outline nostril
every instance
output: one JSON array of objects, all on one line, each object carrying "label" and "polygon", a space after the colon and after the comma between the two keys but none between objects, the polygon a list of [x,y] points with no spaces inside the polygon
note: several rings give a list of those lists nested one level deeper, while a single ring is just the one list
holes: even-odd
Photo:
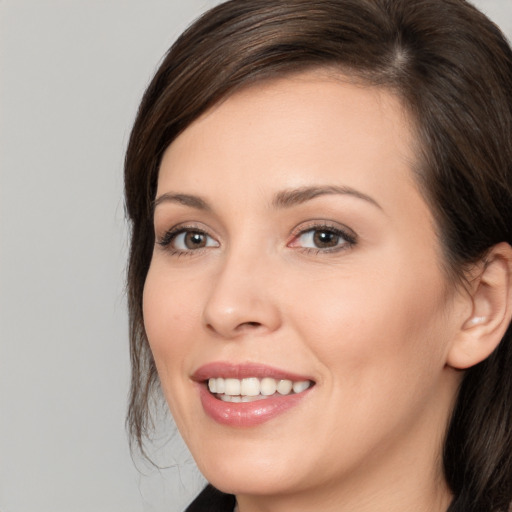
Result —
[{"label": "nostril", "polygon": [[237,326],[236,331],[240,332],[240,331],[256,329],[262,326],[261,322],[251,321],[249,322],[245,322],[241,323]]},{"label": "nostril", "polygon": [[[233,334],[242,332],[245,330],[249,330],[261,328],[263,324],[259,322],[253,321],[249,321],[251,322],[243,322],[237,325],[233,331]],[[218,331],[214,325],[209,323],[205,326],[210,330],[216,332]]]}]

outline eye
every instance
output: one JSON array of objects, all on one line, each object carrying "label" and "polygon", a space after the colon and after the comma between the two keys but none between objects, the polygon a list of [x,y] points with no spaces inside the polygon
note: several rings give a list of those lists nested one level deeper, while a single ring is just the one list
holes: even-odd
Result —
[{"label": "eye", "polygon": [[331,251],[349,247],[355,244],[356,240],[356,236],[345,231],[331,226],[316,226],[314,227],[300,231],[290,245],[291,247],[295,247],[320,251]]},{"label": "eye", "polygon": [[165,234],[165,236],[158,243],[165,247],[170,247],[174,252],[181,253],[189,252],[209,247],[219,247],[219,243],[204,231],[196,229],[180,228],[171,230]]},{"label": "eye", "polygon": [[174,237],[171,243],[175,249],[184,251],[189,250],[193,250],[202,248],[207,247],[218,246],[217,242],[210,237],[206,233],[198,231],[183,231]]}]

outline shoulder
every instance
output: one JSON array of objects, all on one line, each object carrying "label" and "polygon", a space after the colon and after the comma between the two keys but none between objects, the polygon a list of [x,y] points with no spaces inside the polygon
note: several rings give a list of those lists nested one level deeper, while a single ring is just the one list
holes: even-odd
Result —
[{"label": "shoulder", "polygon": [[185,512],[233,512],[236,501],[233,495],[223,493],[215,488],[211,485],[207,485],[205,488],[189,506]]}]

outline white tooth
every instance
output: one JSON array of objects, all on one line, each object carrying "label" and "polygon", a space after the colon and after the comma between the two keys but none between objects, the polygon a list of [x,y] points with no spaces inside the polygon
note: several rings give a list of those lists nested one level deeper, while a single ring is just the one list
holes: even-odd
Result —
[{"label": "white tooth", "polygon": [[279,394],[284,395],[288,394],[291,392],[292,388],[292,381],[290,380],[280,380],[278,384],[277,385],[277,390]]},{"label": "white tooth", "polygon": [[241,381],[241,389],[240,394],[247,396],[256,396],[260,394],[260,384],[258,378],[246,378]]},{"label": "white tooth", "polygon": [[260,383],[260,393],[265,396],[270,396],[274,394],[276,392],[277,388],[277,383],[275,379],[266,377],[268,378],[263,378]]},{"label": "white tooth", "polygon": [[225,382],[224,378],[220,378],[220,377],[214,380],[216,380],[216,393],[221,393],[221,394],[225,392]]},{"label": "white tooth", "polygon": [[266,398],[258,394],[257,396],[242,396],[241,399],[242,402],[249,402],[261,400],[265,399]]},{"label": "white tooth", "polygon": [[223,394],[218,396],[219,399],[225,402],[236,403],[246,402],[250,402],[264,399],[265,398],[260,395],[256,396],[234,396]]},{"label": "white tooth", "polygon": [[214,378],[210,378],[208,381],[208,387],[211,393],[216,393],[216,379]]},{"label": "white tooth", "polygon": [[225,378],[225,388],[224,393],[227,395],[240,395],[240,391],[241,385],[240,380],[231,378],[227,378],[226,380]]},{"label": "white tooth", "polygon": [[238,396],[234,396],[223,394],[224,395],[219,395],[219,397],[222,401],[227,402],[240,402],[242,397]]},{"label": "white tooth", "polygon": [[294,382],[293,385],[293,390],[295,393],[299,393],[304,391],[310,387],[310,382],[308,381],[301,381],[297,382]]}]

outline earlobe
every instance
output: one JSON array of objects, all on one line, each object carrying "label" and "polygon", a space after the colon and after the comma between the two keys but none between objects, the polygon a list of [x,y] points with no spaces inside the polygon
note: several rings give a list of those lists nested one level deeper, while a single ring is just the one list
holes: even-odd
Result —
[{"label": "earlobe", "polygon": [[486,359],[498,346],[506,331],[511,321],[512,313],[512,249],[508,243],[500,243],[493,247],[479,266],[479,272],[471,283],[470,298],[472,302],[471,314],[465,319],[450,348],[447,360],[448,365],[457,369],[466,369],[475,365]]}]

